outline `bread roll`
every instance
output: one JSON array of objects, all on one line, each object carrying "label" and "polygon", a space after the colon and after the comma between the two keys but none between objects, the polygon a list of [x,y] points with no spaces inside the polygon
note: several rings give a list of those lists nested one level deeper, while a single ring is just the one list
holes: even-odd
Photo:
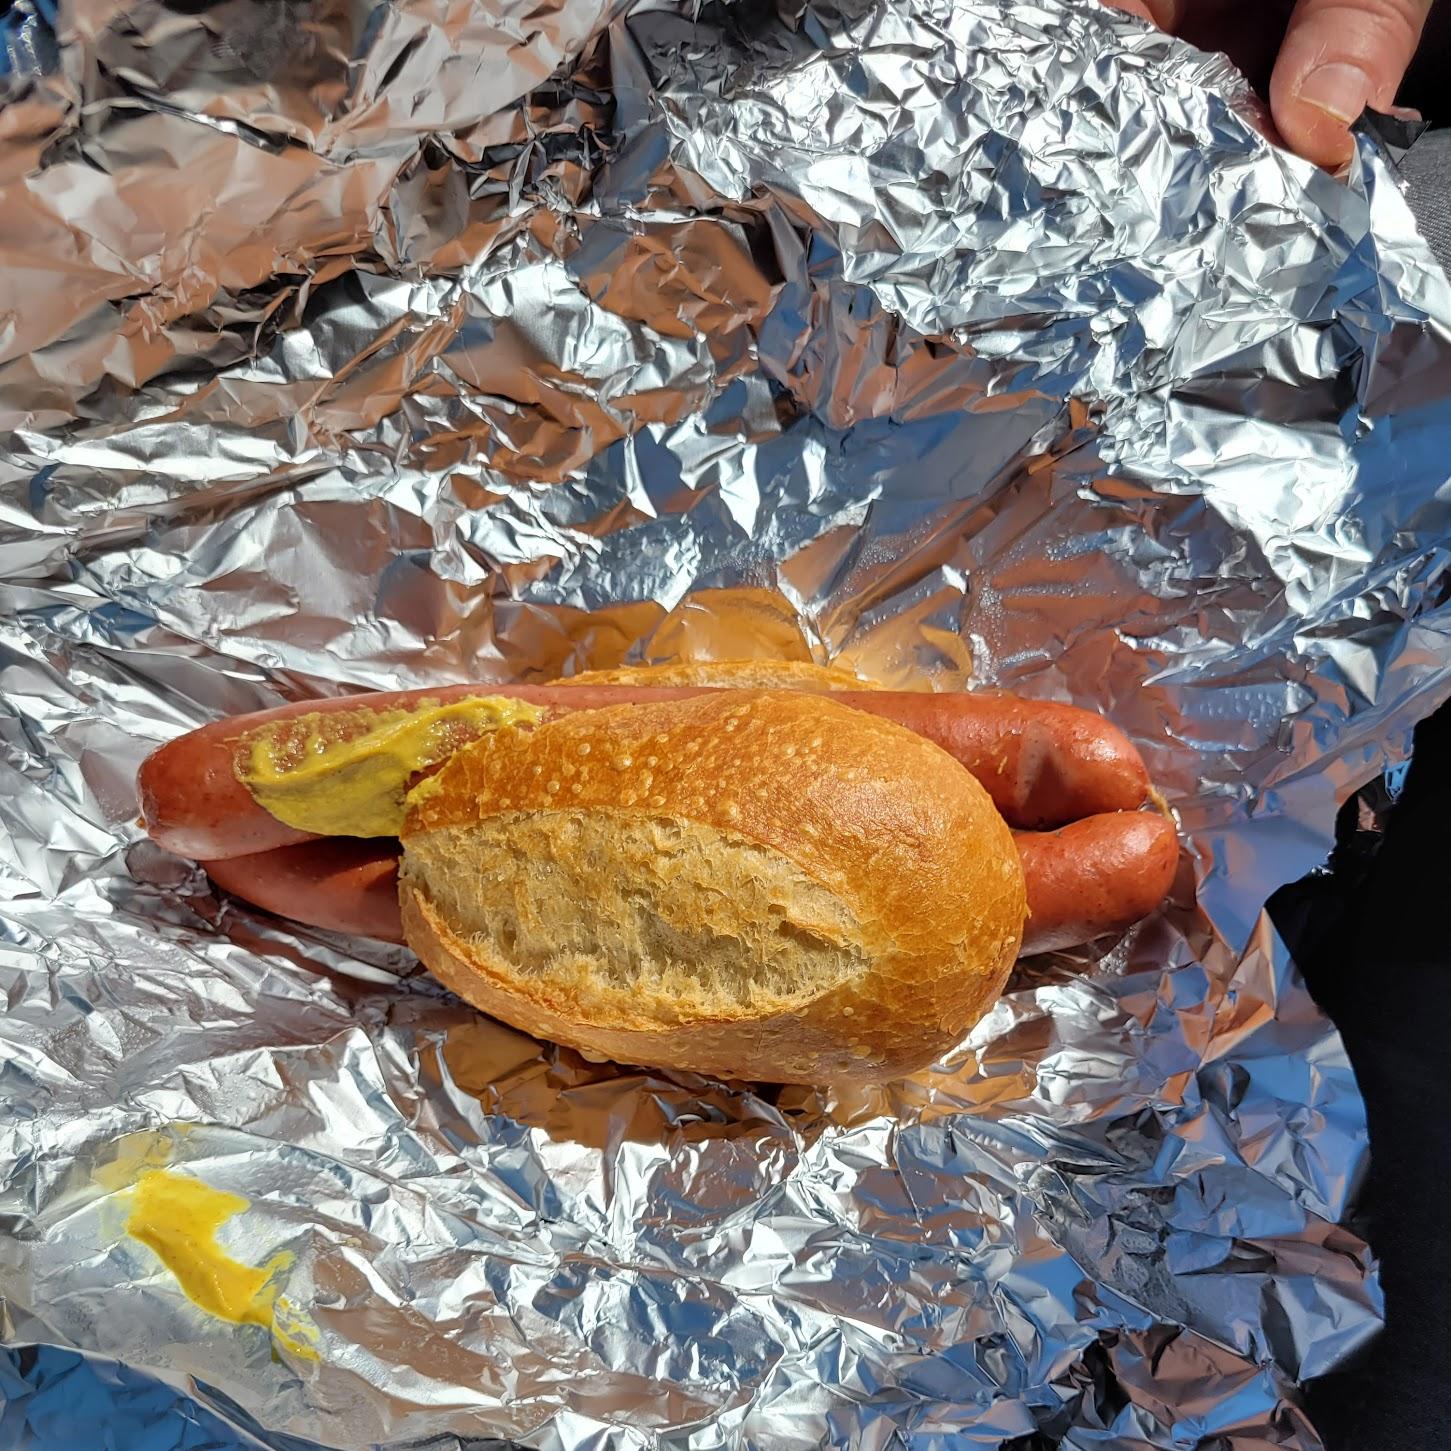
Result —
[{"label": "bread roll", "polygon": [[907,729],[817,695],[734,692],[723,695],[575,713],[530,731],[504,730],[466,746],[414,795],[404,831],[400,894],[406,939],[432,973],[469,1002],[524,1031],[615,1060],[755,1080],[809,1083],[886,1080],[922,1067],[955,1044],[997,997],[1018,952],[1026,911],[1024,882],[1014,840],[983,789],[953,757]]}]

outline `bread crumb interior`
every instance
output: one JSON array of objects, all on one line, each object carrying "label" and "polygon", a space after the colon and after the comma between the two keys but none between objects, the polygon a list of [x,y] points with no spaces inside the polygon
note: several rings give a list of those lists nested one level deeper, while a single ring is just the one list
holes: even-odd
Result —
[{"label": "bread crumb interior", "polygon": [[404,877],[418,885],[477,958],[569,997],[641,995],[640,1009],[692,1015],[747,1016],[808,1002],[867,970],[873,958],[860,923],[840,898],[775,849],[685,818],[610,810],[565,809],[495,814],[476,824],[416,833],[406,843]]}]

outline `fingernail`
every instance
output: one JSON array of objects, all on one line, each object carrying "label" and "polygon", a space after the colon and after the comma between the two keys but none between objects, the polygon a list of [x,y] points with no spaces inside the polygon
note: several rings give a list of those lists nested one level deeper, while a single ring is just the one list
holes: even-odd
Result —
[{"label": "fingernail", "polygon": [[1298,97],[1347,125],[1359,120],[1373,90],[1373,83],[1363,70],[1350,63],[1333,62],[1321,66],[1309,73],[1298,88]]},{"label": "fingernail", "polygon": [[1424,120],[1423,114],[1416,108],[1394,105],[1387,108],[1386,113],[1396,119],[1418,123]]}]

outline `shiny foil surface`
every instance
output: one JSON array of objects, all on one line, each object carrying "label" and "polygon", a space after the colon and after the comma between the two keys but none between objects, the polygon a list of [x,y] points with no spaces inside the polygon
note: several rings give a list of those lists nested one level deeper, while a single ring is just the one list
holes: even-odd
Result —
[{"label": "shiny foil surface", "polygon": [[[694,9],[662,0],[66,0],[13,7],[0,82],[0,1283],[8,1343],[71,1348],[123,1368],[89,1383],[99,1425],[131,1426],[155,1376],[272,1446],[622,1448],[1316,1448],[1296,1390],[1373,1335],[1382,1310],[1372,1254],[1348,1225],[1367,1147],[1362,1104],[1338,1037],[1308,996],[1263,907],[1272,891],[1326,862],[1338,804],[1407,754],[1412,725],[1451,691],[1451,296],[1372,141],[1338,180],[1269,147],[1229,66],[1109,13],[1024,0],[737,0]],[[906,1084],[852,1095],[755,1088],[587,1062],[478,1017],[391,948],[297,929],[228,900],[140,835],[134,772],[154,745],[217,715],[350,688],[542,678],[612,662],[742,654],[834,660],[895,686],[994,684],[1104,710],[1136,739],[1185,829],[1173,902],[1112,949],[1031,961],[955,1056]],[[281,1291],[312,1328],[315,1359],[200,1310],[125,1225],[126,1184],[158,1162],[248,1200],[227,1242],[250,1265],[286,1252]]]}]

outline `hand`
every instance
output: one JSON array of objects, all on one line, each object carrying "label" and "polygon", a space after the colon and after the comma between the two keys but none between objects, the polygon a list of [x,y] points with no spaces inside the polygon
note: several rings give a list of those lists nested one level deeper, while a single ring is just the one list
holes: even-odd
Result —
[{"label": "hand", "polygon": [[1284,145],[1321,165],[1337,165],[1349,157],[1353,145],[1349,128],[1367,106],[1383,112],[1394,110],[1397,93],[1419,44],[1432,0],[1300,0],[1292,5],[1283,0],[1108,0],[1205,49],[1225,51],[1263,92],[1266,83],[1274,124]]}]

